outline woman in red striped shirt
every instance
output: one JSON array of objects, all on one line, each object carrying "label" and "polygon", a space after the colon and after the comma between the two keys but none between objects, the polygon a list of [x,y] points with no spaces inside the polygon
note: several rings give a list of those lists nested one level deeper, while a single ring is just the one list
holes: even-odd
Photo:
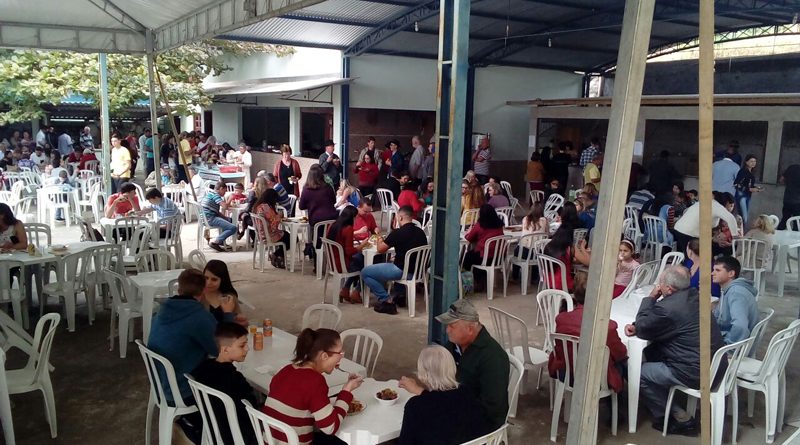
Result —
[{"label": "woman in red striped shirt", "polygon": [[[292,426],[298,435],[301,444],[321,445],[346,443],[334,436],[347,413],[349,404],[353,399],[352,391],[361,386],[362,378],[354,375],[345,384],[332,405],[328,396],[329,390],[326,380],[321,373],[330,373],[337,367],[343,356],[343,346],[338,332],[328,329],[305,329],[298,335],[293,363],[282,368],[271,380],[269,394],[262,411],[269,416]],[[272,434],[277,444],[286,444],[286,436],[281,432],[271,428]]]}]

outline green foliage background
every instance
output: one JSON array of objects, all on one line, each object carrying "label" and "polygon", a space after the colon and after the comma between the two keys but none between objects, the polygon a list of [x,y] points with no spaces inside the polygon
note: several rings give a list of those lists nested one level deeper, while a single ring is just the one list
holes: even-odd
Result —
[{"label": "green foliage background", "polygon": [[[99,104],[99,63],[97,54],[57,51],[19,50],[0,50],[0,103],[10,110],[0,113],[0,124],[34,120],[44,116],[43,104],[57,105],[70,94],[78,94]],[[191,114],[196,106],[209,106],[212,98],[203,91],[202,80],[209,75],[216,75],[233,69],[225,63],[226,56],[244,56],[260,52],[272,53],[282,56],[294,53],[293,47],[218,40],[209,40],[180,47],[158,55],[155,66],[161,75],[171,107],[177,115]],[[108,54],[109,96],[109,113],[113,117],[125,108],[133,105],[136,101],[149,99],[149,88],[145,56]]]}]

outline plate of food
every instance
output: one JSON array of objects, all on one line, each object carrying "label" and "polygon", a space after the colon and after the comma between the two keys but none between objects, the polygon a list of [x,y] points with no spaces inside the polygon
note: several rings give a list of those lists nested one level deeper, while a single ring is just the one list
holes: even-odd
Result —
[{"label": "plate of food", "polygon": [[366,407],[365,403],[355,399],[353,399],[349,404],[347,415],[352,416],[360,413],[364,411]]},{"label": "plate of food", "polygon": [[375,398],[381,405],[388,406],[394,405],[398,399],[398,393],[390,388],[385,388],[375,394]]},{"label": "plate of food", "polygon": [[53,252],[62,252],[67,250],[67,246],[59,244],[55,244],[57,245],[52,245],[50,246],[50,250]]}]

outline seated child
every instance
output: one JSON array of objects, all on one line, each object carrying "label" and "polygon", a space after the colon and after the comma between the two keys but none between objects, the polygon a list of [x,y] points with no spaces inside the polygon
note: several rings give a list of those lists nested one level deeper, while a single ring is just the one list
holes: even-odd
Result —
[{"label": "seated child", "polygon": [[[220,352],[215,359],[210,358],[201,363],[192,373],[196,381],[226,394],[232,398],[236,407],[237,420],[245,443],[256,443],[255,436],[245,406],[241,403],[241,399],[246,399],[254,406],[258,406],[258,401],[253,389],[240,372],[235,368],[234,363],[244,361],[248,352],[248,332],[246,328],[238,324],[229,322],[218,323],[214,336]],[[221,432],[223,443],[233,443],[228,422],[224,408],[219,404],[215,404],[214,411],[217,422]]]},{"label": "seated child", "polygon": [[244,192],[244,187],[241,183],[236,183],[234,188],[234,192],[226,197],[226,202],[230,205],[236,205],[247,200],[247,197]]}]

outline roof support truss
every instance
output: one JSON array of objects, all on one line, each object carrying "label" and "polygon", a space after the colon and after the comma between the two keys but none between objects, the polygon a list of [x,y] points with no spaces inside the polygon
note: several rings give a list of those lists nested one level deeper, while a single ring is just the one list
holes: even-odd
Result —
[{"label": "roof support truss", "polygon": [[211,38],[256,23],[272,18],[288,14],[294,11],[320,3],[325,0],[220,0],[206,7],[190,13],[170,24],[161,27],[155,30],[155,50],[159,52],[196,41]]},{"label": "roof support truss", "polygon": [[47,25],[23,22],[0,21],[0,47],[60,50],[65,50],[94,53],[109,53],[142,54],[144,50],[145,34],[131,30],[49,24]]},{"label": "roof support truss", "polygon": [[146,27],[117,6],[110,0],[90,0],[88,1],[121,24],[136,32],[143,33],[145,32]]},{"label": "roof support truss", "polygon": [[357,56],[362,54],[381,42],[398,33],[412,24],[416,22],[424,20],[439,14],[440,4],[439,0],[431,0],[423,3],[401,13],[390,19],[354,43],[345,50],[345,55],[349,57]]}]

